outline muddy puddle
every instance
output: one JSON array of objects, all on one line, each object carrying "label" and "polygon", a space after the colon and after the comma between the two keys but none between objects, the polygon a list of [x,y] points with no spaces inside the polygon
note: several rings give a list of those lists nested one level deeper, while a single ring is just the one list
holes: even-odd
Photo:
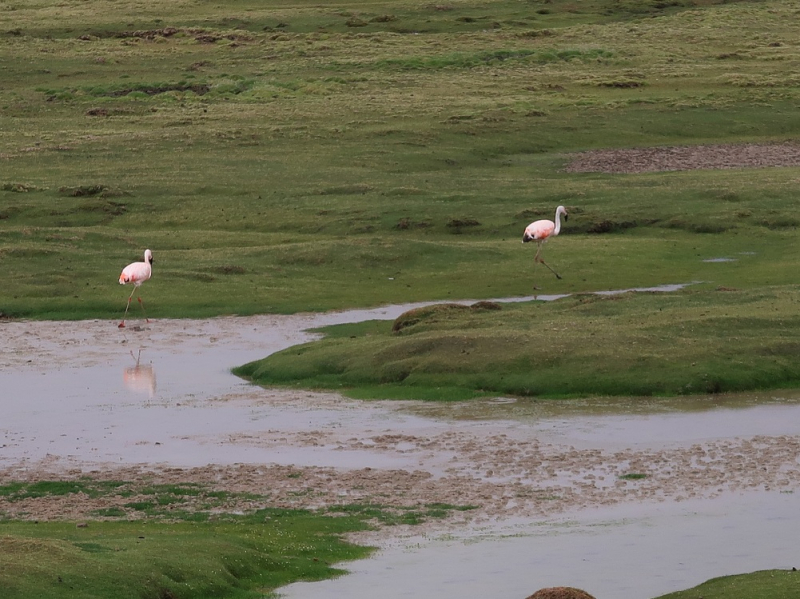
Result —
[{"label": "muddy puddle", "polygon": [[[269,494],[271,505],[317,507],[345,501],[411,506],[439,503],[480,506],[419,527],[385,529],[359,539],[382,548],[374,558],[345,566],[354,573],[333,581],[294,585],[284,589],[286,596],[306,599],[368,596],[525,597],[544,585],[578,585],[599,598],[644,598],[694,585],[713,576],[772,567],[793,567],[788,524],[800,506],[800,394],[780,392],[656,400],[637,398],[556,402],[502,398],[444,405],[409,402],[357,402],[333,394],[258,389],[229,374],[229,368],[314,338],[306,329],[337,323],[393,318],[418,304],[314,315],[235,317],[195,320],[132,321],[121,331],[110,321],[0,323],[0,481],[90,476],[113,479],[198,482],[236,491]],[[22,503],[2,508],[42,518],[86,517],[80,499],[52,504]],[[678,287],[647,289],[667,292]]]}]

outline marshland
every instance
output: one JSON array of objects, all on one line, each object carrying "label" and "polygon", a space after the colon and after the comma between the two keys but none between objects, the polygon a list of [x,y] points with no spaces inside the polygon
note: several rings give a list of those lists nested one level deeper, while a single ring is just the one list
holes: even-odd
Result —
[{"label": "marshland", "polygon": [[[800,177],[798,8],[791,2],[466,1],[445,3],[165,2],[150,6],[130,2],[22,0],[0,7],[0,317],[3,420],[0,424],[0,507],[4,597],[119,596],[120,579],[134,597],[254,597],[273,592],[335,597],[334,587],[283,587],[293,581],[327,578],[380,548],[366,564],[381,564],[388,540],[416,534],[470,536],[475,526],[504,526],[515,518],[553,528],[553,543],[561,543],[556,519],[571,518],[590,532],[565,550],[562,566],[586,556],[594,509],[611,509],[607,523],[699,500],[706,525],[721,516],[758,530],[757,504],[791,514],[797,479],[798,296],[796,187]],[[789,597],[797,589],[791,561],[771,553],[772,562],[725,559],[662,586],[624,589],[588,576],[574,584],[600,596],[646,597],[687,588],[710,577],[777,568],[674,595],[747,597]],[[150,324],[132,306],[128,330],[116,329],[130,290],[116,284],[121,268],[153,250],[153,277],[140,288]],[[552,215],[563,204],[570,218],[541,251],[562,279],[533,264],[535,245],[519,243],[526,224]],[[550,583],[529,575],[493,592],[520,598]],[[610,525],[608,543],[624,556],[622,527]],[[430,596],[448,596],[431,578]],[[651,419],[658,435],[641,438]],[[666,287],[672,291],[603,292]]]}]

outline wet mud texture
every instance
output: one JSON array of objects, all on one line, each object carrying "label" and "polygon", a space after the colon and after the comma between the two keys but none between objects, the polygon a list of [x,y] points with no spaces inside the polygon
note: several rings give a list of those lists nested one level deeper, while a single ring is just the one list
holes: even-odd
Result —
[{"label": "wet mud texture", "polygon": [[[477,431],[442,432],[430,437],[366,432],[344,439],[335,431],[310,430],[291,433],[273,431],[229,437],[226,443],[299,448],[313,446],[344,454],[367,449],[372,454],[402,455],[417,462],[417,467],[405,468],[378,467],[350,468],[269,464],[223,464],[181,469],[162,464],[144,464],[124,466],[80,463],[56,455],[34,463],[24,462],[0,469],[0,483],[57,479],[131,481],[141,486],[195,483],[234,494],[221,509],[225,511],[253,510],[266,507],[319,508],[352,503],[372,503],[395,508],[416,508],[439,503],[476,508],[451,515],[451,522],[477,522],[506,517],[547,517],[575,509],[647,501],[681,501],[696,498],[712,498],[725,493],[753,490],[791,492],[800,484],[800,438],[787,436],[719,440],[675,448],[609,450],[563,446],[494,433],[485,435]],[[136,498],[118,495],[93,498],[80,494],[22,499],[0,498],[0,511],[8,517],[39,520],[88,518],[98,509],[129,506]],[[144,516],[133,512],[130,517]]]}]

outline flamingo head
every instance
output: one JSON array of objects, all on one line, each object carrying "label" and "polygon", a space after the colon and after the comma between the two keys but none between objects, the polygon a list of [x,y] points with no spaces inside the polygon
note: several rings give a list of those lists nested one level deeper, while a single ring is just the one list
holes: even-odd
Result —
[{"label": "flamingo head", "polygon": [[145,262],[150,264],[152,265],[154,261],[152,254],[152,252],[148,249],[146,249],[144,254]]}]

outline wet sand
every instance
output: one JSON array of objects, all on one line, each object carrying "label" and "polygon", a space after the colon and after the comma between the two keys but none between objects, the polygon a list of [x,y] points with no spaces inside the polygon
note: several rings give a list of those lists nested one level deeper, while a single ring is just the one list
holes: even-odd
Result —
[{"label": "wet sand", "polygon": [[[412,306],[393,306],[380,309],[309,315],[132,322],[123,331],[110,321],[0,323],[0,407],[0,482],[78,477],[155,482],[198,482],[229,491],[244,491],[268,497],[269,505],[314,508],[338,503],[373,502],[391,506],[418,506],[434,502],[476,507],[418,528],[387,527],[360,539],[384,548],[384,554],[351,568],[365,574],[349,577],[349,597],[367,596],[372,572],[392,566],[406,583],[394,597],[413,592],[421,576],[430,579],[438,597],[479,597],[478,588],[437,583],[458,590],[451,596],[439,588],[428,564],[444,567],[451,555],[467,554],[473,544],[500,543],[497,567],[506,590],[495,596],[525,596],[544,585],[545,574],[576,577],[569,560],[589,559],[594,518],[617,524],[603,528],[608,556],[626,556],[626,530],[667,534],[680,528],[682,506],[698,504],[711,524],[726,519],[759,538],[756,512],[741,505],[795,502],[800,475],[800,396],[777,393],[656,400],[637,399],[549,402],[503,398],[447,405],[406,402],[357,402],[333,394],[260,389],[231,376],[229,368],[315,337],[306,328],[373,318],[393,318]],[[66,496],[9,503],[0,497],[0,512],[12,517],[84,519],[98,508],[129,502],[130,498]],[[533,559],[534,549],[513,546],[506,538],[537,538],[533,531],[549,530],[548,544],[563,544],[568,556],[559,562]],[[667,592],[728,572],[712,564],[670,581]],[[334,583],[315,583],[298,594],[294,585],[286,590],[290,597],[337,597]],[[644,586],[620,595],[630,576],[608,584],[609,597],[646,597]],[[530,567],[515,575],[503,569],[520,550],[532,555]],[[575,522],[585,533],[562,536],[559,522]],[[264,505],[243,498],[228,509],[256,509]],[[408,546],[418,549],[407,568],[400,565]],[[759,561],[781,554],[761,549]],[[601,597],[586,576],[585,589]],[[643,474],[645,478],[621,479],[625,474]],[[547,580],[579,587],[571,580]]]}]

